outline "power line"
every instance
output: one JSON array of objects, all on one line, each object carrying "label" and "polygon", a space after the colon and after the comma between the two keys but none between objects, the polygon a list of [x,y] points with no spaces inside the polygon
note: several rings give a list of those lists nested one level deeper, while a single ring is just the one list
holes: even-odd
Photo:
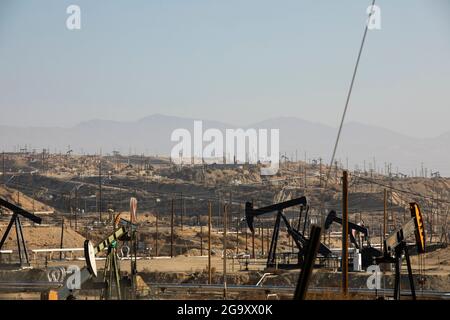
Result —
[{"label": "power line", "polygon": [[344,111],[341,120],[337,136],[332,155],[329,168],[326,179],[325,186],[327,185],[328,181],[331,171],[339,142],[342,129],[347,111],[350,99],[352,93],[353,87],[361,56],[365,41],[368,29],[368,23],[373,13],[373,8],[375,4],[375,0],[372,0],[372,10],[370,11],[368,19],[365,26],[364,32],[359,51],[354,69],[349,89],[347,95]]},{"label": "power line", "polygon": [[448,201],[440,199],[435,198],[431,196],[427,196],[419,193],[409,191],[391,186],[390,185],[381,183],[370,179],[359,177],[358,178],[358,179],[384,187],[388,189],[390,189],[399,192],[416,196],[421,198],[438,202],[448,204],[450,204],[450,201]]}]

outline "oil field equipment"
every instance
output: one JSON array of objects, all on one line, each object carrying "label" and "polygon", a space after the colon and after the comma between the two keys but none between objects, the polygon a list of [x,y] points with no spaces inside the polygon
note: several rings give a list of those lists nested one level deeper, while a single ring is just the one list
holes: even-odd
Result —
[{"label": "oil field equipment", "polygon": [[92,276],[96,277],[97,273],[95,265],[95,254],[106,249],[107,253],[103,274],[103,282],[104,286],[102,290],[101,297],[102,300],[109,300],[114,298],[113,289],[115,289],[116,298],[120,300],[122,299],[120,268],[120,264],[118,260],[117,249],[119,240],[123,241],[127,239],[127,233],[125,228],[121,227],[115,231],[112,235],[102,241],[99,245],[92,249],[92,246],[89,240],[86,240],[84,244],[86,263]]},{"label": "oil field equipment", "polygon": [[401,276],[402,259],[404,254],[407,265],[409,283],[413,300],[415,300],[416,296],[410,258],[409,249],[407,245],[407,238],[413,234],[415,235],[415,245],[418,254],[423,254],[425,251],[425,232],[424,221],[418,204],[414,202],[410,204],[411,219],[400,228],[385,239],[384,244],[383,256],[376,259],[377,264],[384,263],[393,263],[395,266],[394,300],[400,300]]},{"label": "oil field equipment", "polygon": [[[298,268],[301,266],[309,240],[298,230],[292,227],[288,220],[283,212],[284,209],[299,205],[306,207],[307,205],[307,201],[306,196],[294,199],[260,208],[253,208],[253,203],[249,202],[246,202],[245,211],[245,217],[249,228],[252,233],[254,233],[254,229],[253,222],[255,217],[272,212],[277,212],[276,221],[273,230],[272,238],[266,264],[269,267],[277,267],[282,269],[293,268]],[[290,235],[295,243],[298,250],[297,257],[297,264],[287,263],[277,263],[277,256],[276,252],[280,228],[281,221],[282,219],[287,229],[288,234]],[[321,243],[320,243],[318,251],[324,257],[331,255],[331,251],[328,247]]]},{"label": "oil field equipment", "polygon": [[37,224],[41,224],[41,218],[12,203],[8,201],[3,198],[0,198],[0,206],[5,208],[13,212],[11,219],[0,241],[0,250],[1,250],[10,232],[13,225],[15,226],[17,245],[18,252],[20,264],[20,267],[30,267],[28,251],[26,246],[26,242],[24,238],[20,217],[23,217]]},{"label": "oil field equipment", "polygon": [[[369,230],[363,225],[356,224],[348,221],[348,233],[350,240],[354,247],[360,251],[361,255],[361,260],[362,268],[365,269],[374,263],[374,259],[382,255],[381,251],[371,246],[370,241]],[[324,228],[326,231],[331,227],[332,223],[337,223],[342,225],[343,221],[342,218],[338,217],[336,213],[333,209],[328,215],[325,221]],[[357,241],[357,237],[354,236],[358,233],[362,233],[363,237],[362,241]]]},{"label": "oil field equipment", "polygon": [[312,274],[312,270],[314,266],[317,253],[319,249],[320,245],[321,230],[322,228],[316,225],[312,225],[308,244],[305,251],[305,258],[302,265],[296,288],[294,293],[293,300],[305,300],[310,278]]},{"label": "oil field equipment", "polygon": [[[130,241],[129,231],[125,226],[121,226],[98,244],[95,247],[90,240],[85,240],[84,245],[84,254],[86,262],[86,266],[80,270],[79,277],[80,289],[89,279],[98,277],[96,261],[96,255],[101,252],[107,251],[107,255],[103,275],[103,280],[98,286],[94,285],[93,289],[102,289],[101,299],[122,299],[126,297],[127,289],[131,287],[131,282],[128,278],[120,276],[120,268],[117,255],[118,241]],[[60,300],[73,299],[74,290],[69,283],[70,279],[66,278],[64,285],[60,288],[56,290],[51,290],[42,298],[52,300]],[[126,224],[126,220],[122,223]]]}]

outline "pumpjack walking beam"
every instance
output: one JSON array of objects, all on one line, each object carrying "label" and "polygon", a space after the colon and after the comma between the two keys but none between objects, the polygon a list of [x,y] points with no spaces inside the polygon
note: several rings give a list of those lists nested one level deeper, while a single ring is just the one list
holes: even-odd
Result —
[{"label": "pumpjack walking beam", "polygon": [[[360,225],[350,222],[348,222],[347,232],[350,238],[351,243],[359,250],[362,256],[362,266],[365,270],[368,266],[373,265],[374,259],[382,255],[382,251],[379,250],[371,246],[369,234],[369,229],[362,225]],[[324,225],[324,229],[328,230],[333,222],[337,223],[342,225],[344,219],[337,217],[336,213],[333,209],[328,215],[325,221]],[[353,231],[359,232],[364,235],[364,240],[359,243],[355,238]]]},{"label": "pumpjack walking beam", "polygon": [[[356,240],[352,233],[353,230],[357,231],[363,234],[367,239],[368,235],[368,230],[366,227],[350,222],[348,222],[348,233],[350,237],[350,239],[354,246],[358,249],[360,249],[359,245]],[[343,221],[342,218],[339,218],[334,210],[332,210],[328,215],[325,221],[324,227],[326,231],[329,228],[333,222],[335,222],[342,225]]]},{"label": "pumpjack walking beam", "polygon": [[15,213],[20,215],[38,224],[42,223],[41,222],[41,218],[10,202],[0,197],[0,206],[4,207],[14,212]]},{"label": "pumpjack walking beam", "polygon": [[307,202],[306,197],[302,196],[304,197],[297,198],[283,202],[264,207],[256,209],[253,208],[253,202],[246,202],[245,212],[246,216],[246,220],[250,230],[253,232],[254,230],[253,223],[254,217],[264,214],[273,212],[278,211],[283,211],[284,209],[292,207],[297,205],[301,205],[306,206]]},{"label": "pumpjack walking beam", "polygon": [[[267,261],[267,266],[272,268],[276,263],[276,252],[281,220],[283,220],[289,234],[293,239],[299,251],[298,254],[298,265],[300,264],[305,253],[305,249],[309,241],[302,233],[292,227],[283,212],[283,210],[297,205],[307,206],[307,202],[306,197],[301,197],[264,207],[255,209],[250,201],[246,203],[245,212],[247,224],[252,233],[254,233],[254,229],[253,222],[255,217],[268,213],[277,212],[277,216],[273,231],[271,244],[270,245]],[[331,251],[324,245],[321,242],[319,246],[319,251],[323,256],[327,256],[331,254]]]},{"label": "pumpjack walking beam", "polygon": [[20,216],[21,216],[37,224],[41,224],[41,218],[10,202],[0,197],[0,206],[4,207],[12,211],[13,213],[12,217],[0,241],[0,250],[1,250],[14,224],[16,231],[16,235],[17,245],[20,263],[21,266],[29,266],[29,258],[25,240],[24,238]]}]

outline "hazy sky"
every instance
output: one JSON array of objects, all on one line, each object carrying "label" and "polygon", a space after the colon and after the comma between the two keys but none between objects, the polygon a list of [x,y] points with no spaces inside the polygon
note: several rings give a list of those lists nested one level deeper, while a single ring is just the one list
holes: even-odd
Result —
[{"label": "hazy sky", "polygon": [[[338,124],[363,31],[369,0],[316,1],[282,0],[196,0],[123,1],[103,0],[80,1],[44,0],[0,0],[0,124],[12,124],[24,126],[72,126],[81,121],[97,118],[117,120],[133,120],[157,113],[220,120],[241,125],[271,117],[294,116],[334,126]],[[379,0],[382,30],[369,31],[347,119],[384,127],[418,137],[432,137],[450,130],[450,0]],[[66,9],[71,3],[81,6],[81,30],[69,31],[66,27]]]}]

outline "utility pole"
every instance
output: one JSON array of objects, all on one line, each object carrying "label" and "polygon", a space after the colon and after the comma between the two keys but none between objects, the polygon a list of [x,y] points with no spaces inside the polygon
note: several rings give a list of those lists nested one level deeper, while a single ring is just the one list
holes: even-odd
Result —
[{"label": "utility pole", "polygon": [[208,284],[212,284],[211,264],[211,226],[212,220],[211,222],[212,213],[212,209],[211,207],[212,205],[210,201],[208,203]]},{"label": "utility pole", "polygon": [[98,207],[99,219],[101,222],[102,218],[102,168],[101,159],[100,157],[99,164],[99,181],[98,179],[99,187],[99,200]]},{"label": "utility pole", "polygon": [[155,240],[155,256],[158,256],[158,227],[159,213],[160,212],[156,211],[156,220],[155,225],[156,229]]},{"label": "utility pole", "polygon": [[203,256],[203,226],[199,218],[200,224],[200,256]]},{"label": "utility pole", "polygon": [[434,208],[433,201],[431,201],[430,206],[429,224],[430,228],[430,238],[429,243],[432,243],[433,239],[433,224]]},{"label": "utility pole", "polygon": [[221,219],[221,209],[222,211],[221,202],[221,197],[219,192],[218,201],[218,214],[217,231],[221,230],[220,229]]},{"label": "utility pole", "polygon": [[382,243],[384,251],[388,248],[385,248],[384,242],[387,230],[387,189],[384,189],[384,208],[383,225],[383,236],[382,234],[383,245]]},{"label": "utility pole", "polygon": [[[60,244],[60,249],[63,249],[63,245],[64,231],[64,217],[62,217],[61,229]],[[62,251],[60,251],[60,260],[62,260]]]},{"label": "utility pole", "polygon": [[45,147],[42,151],[42,169],[44,173],[44,175],[47,171],[45,160],[46,156],[46,150]]},{"label": "utility pole", "polygon": [[226,253],[227,247],[227,213],[228,209],[226,203],[224,206],[224,219],[223,224],[224,222],[223,242],[223,275],[224,295],[224,299],[227,299],[227,251]]},{"label": "utility pole", "polygon": [[305,155],[304,164],[304,186],[306,190],[307,184],[307,155],[305,150],[304,157]]},{"label": "utility pole", "polygon": [[79,201],[78,188],[79,190],[78,186],[75,190],[75,230],[76,232],[78,228],[77,227],[77,216],[80,205],[79,206]]},{"label": "utility pole", "polygon": [[239,252],[239,222],[240,218],[239,213],[236,217],[236,254],[240,253]]},{"label": "utility pole", "polygon": [[319,158],[319,184],[321,188],[322,186],[322,158]]},{"label": "utility pole", "polygon": [[260,228],[261,244],[261,255],[264,256],[264,229],[262,225]]},{"label": "utility pole", "polygon": [[256,258],[255,253],[255,228],[252,232],[252,258],[254,259]]},{"label": "utility pole", "polygon": [[342,265],[342,294],[347,296],[348,290],[348,171],[344,170],[343,173],[343,193],[342,198],[343,196],[342,203],[343,206],[342,211],[342,257],[341,261]]},{"label": "utility pole", "polygon": [[183,194],[181,191],[180,196],[180,209],[181,207],[180,214],[180,220],[181,230],[183,230],[183,211],[184,203],[183,198]]},{"label": "utility pole", "polygon": [[78,213],[78,208],[76,208],[75,213],[75,231],[78,231],[77,217]]},{"label": "utility pole", "polygon": [[248,253],[248,233],[246,229],[246,228],[244,229],[245,235],[245,252]]},{"label": "utility pole", "polygon": [[172,197],[171,204],[171,240],[170,249],[171,259],[173,256],[173,249],[174,231],[174,200]]},{"label": "utility pole", "polygon": [[304,170],[304,187],[306,190],[307,186],[307,165],[305,161]]},{"label": "utility pole", "polygon": [[6,184],[6,174],[5,176],[6,172],[5,159],[5,153],[3,150],[2,157],[2,172],[3,172],[2,176],[2,180],[4,185]]},{"label": "utility pole", "polygon": [[376,162],[376,160],[374,156],[373,159],[373,167],[375,174],[377,173]]},{"label": "utility pole", "polygon": [[[380,224],[380,249],[383,248],[384,248],[384,242],[383,227],[384,229],[383,225]],[[384,252],[384,249],[383,250]]]}]

